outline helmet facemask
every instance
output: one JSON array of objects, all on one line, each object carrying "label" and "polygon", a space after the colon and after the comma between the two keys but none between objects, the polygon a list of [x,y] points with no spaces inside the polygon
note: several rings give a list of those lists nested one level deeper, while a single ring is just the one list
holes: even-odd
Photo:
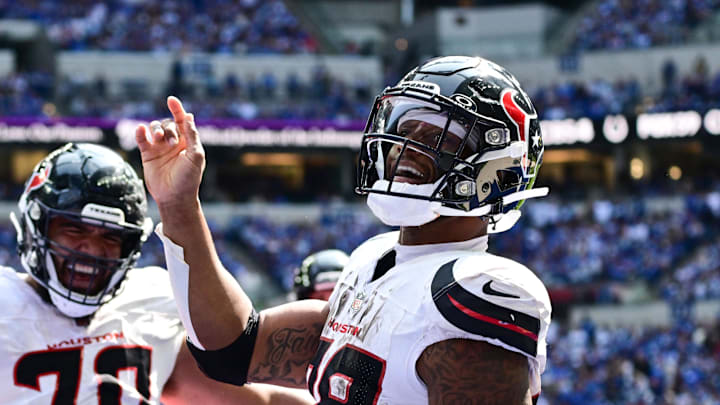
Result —
[{"label": "helmet facemask", "polygon": [[[486,216],[492,223],[519,205],[520,200],[504,202],[504,198],[525,190],[528,182],[522,166],[526,146],[524,141],[513,140],[506,123],[477,113],[472,109],[473,103],[468,97],[449,98],[431,91],[401,86],[387,90],[377,99],[367,124],[361,148],[358,184],[358,192],[368,195],[368,205],[385,224],[400,226],[420,226],[440,216]],[[522,199],[530,197],[524,192]]]},{"label": "helmet facemask", "polygon": [[[149,232],[141,227],[92,216],[93,210],[85,210],[81,213],[52,209],[38,201],[29,201],[22,217],[22,221],[20,234],[26,247],[21,254],[22,263],[26,271],[32,275],[38,283],[48,290],[52,302],[65,314],[72,317],[86,316],[96,311],[98,307],[106,303],[119,293],[121,285],[126,273],[134,264],[140,256],[140,249]],[[62,221],[69,224],[77,224],[79,230],[84,226],[95,227],[114,235],[120,240],[119,254],[118,258],[98,256],[74,249],[50,238],[50,228],[53,221]],[[101,207],[94,204],[89,204],[93,209],[113,210],[113,207]]]}]

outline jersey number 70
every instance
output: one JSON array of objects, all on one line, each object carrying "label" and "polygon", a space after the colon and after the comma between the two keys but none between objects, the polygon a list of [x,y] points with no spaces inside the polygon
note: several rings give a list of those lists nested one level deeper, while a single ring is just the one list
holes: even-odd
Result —
[{"label": "jersey number 70", "polygon": [[[40,391],[39,377],[50,374],[56,374],[56,388],[51,405],[70,404],[75,404],[82,375],[82,363],[83,347],[72,347],[70,348],[31,352],[24,355],[16,362],[14,370],[14,384]],[[110,346],[100,351],[95,358],[95,374],[100,375],[104,374],[118,376],[119,371],[125,369],[136,369],[136,391],[145,398],[150,398],[149,380],[151,351],[150,347],[130,345]],[[98,387],[99,405],[119,405],[121,401],[121,386],[111,382],[99,382]]]}]

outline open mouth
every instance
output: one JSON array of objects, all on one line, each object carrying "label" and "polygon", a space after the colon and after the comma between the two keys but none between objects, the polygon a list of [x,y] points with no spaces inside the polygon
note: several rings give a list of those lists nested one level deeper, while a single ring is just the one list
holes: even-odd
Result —
[{"label": "open mouth", "polygon": [[417,168],[410,165],[404,164],[399,164],[395,173],[394,181],[405,182],[413,184],[420,184],[424,183],[427,177],[422,171]]},{"label": "open mouth", "polygon": [[434,171],[431,166],[422,164],[413,160],[403,159],[397,163],[397,168],[394,175],[393,182],[402,182],[412,184],[425,184],[433,182],[433,175]]},{"label": "open mouth", "polygon": [[102,290],[109,276],[109,273],[92,265],[77,262],[72,265],[64,266],[62,273],[60,276],[62,284],[67,288],[73,291],[92,295],[96,294]]},{"label": "open mouth", "polygon": [[78,263],[72,268],[75,270],[76,274],[78,273],[86,275],[91,275],[95,273],[95,271],[94,267],[84,264]]},{"label": "open mouth", "polygon": [[407,145],[406,149],[401,146],[404,144],[388,141],[393,146],[388,153],[385,162],[385,176],[393,175],[392,179],[385,177],[393,182],[415,184],[424,184],[432,182],[436,174],[434,163],[434,158],[426,151],[419,149],[412,145]]}]

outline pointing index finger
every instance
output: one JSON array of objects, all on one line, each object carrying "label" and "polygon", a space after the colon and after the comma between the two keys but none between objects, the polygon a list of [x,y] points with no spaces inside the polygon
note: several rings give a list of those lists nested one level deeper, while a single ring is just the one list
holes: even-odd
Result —
[{"label": "pointing index finger", "polygon": [[169,96],[167,99],[167,105],[169,109],[173,116],[173,118],[178,127],[182,127],[182,125],[186,119],[186,113],[183,106],[181,102],[177,97],[173,96]]}]

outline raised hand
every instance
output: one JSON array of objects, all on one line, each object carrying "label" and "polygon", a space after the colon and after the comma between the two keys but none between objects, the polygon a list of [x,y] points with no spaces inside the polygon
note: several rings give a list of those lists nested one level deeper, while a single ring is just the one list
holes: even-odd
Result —
[{"label": "raised hand", "polygon": [[198,198],[198,193],[205,165],[205,155],[194,120],[193,115],[185,111],[180,100],[173,96],[167,98],[167,105],[174,118],[161,121],[152,121],[149,128],[143,124],[139,125],[136,130],[136,141],[141,154],[145,181],[149,191],[159,206],[173,206],[196,202]]}]

